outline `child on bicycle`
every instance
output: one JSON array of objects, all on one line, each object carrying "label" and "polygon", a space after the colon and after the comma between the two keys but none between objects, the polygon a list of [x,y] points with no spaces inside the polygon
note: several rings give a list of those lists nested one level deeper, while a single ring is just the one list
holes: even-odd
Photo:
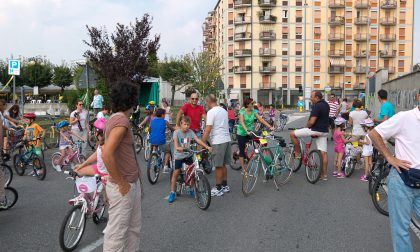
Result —
[{"label": "child on bicycle", "polygon": [[35,152],[38,156],[38,157],[42,158],[42,154],[41,145],[42,145],[41,141],[44,137],[45,133],[44,129],[36,123],[35,122],[36,117],[35,113],[25,113],[23,118],[27,119],[27,126],[25,129],[23,140],[24,140],[28,141],[30,145],[34,145],[35,151]]},{"label": "child on bicycle", "polygon": [[60,165],[54,165],[53,167],[57,172],[61,172],[61,164],[62,166],[64,160],[67,155],[71,155],[74,153],[72,147],[73,142],[72,137],[73,136],[74,136],[79,139],[83,142],[85,140],[75,133],[71,131],[69,125],[70,125],[68,121],[62,121],[57,124],[57,129],[59,130],[60,134],[59,147],[60,153],[61,155],[58,164]]},{"label": "child on bicycle", "polygon": [[[189,149],[191,144],[192,140],[196,141],[198,144],[207,149],[211,152],[211,148],[207,145],[200,139],[199,139],[191,129],[189,129],[191,121],[190,117],[186,116],[183,116],[180,123],[180,129],[175,130],[173,135],[174,143],[174,149],[175,149],[174,153],[175,165],[171,180],[171,190],[168,198],[168,202],[171,203],[175,200],[176,182],[181,169],[184,163],[190,166],[193,162],[193,159],[189,153],[184,153],[184,149]],[[193,196],[193,190],[191,196]]]},{"label": "child on bicycle", "polygon": [[364,120],[360,123],[363,128],[363,129],[366,134],[364,138],[364,139],[359,140],[359,143],[363,145],[362,154],[364,161],[365,168],[364,175],[360,177],[360,180],[364,182],[368,181],[367,178],[368,175],[372,166],[372,162],[373,148],[372,142],[368,135],[370,131],[374,128],[374,122],[369,118]]},{"label": "child on bicycle", "polygon": [[341,166],[345,150],[345,144],[349,142],[351,142],[351,140],[346,140],[345,135],[345,128],[346,120],[341,117],[338,117],[338,118],[334,120],[334,124],[336,125],[333,136],[334,146],[334,154],[335,152],[334,161],[334,167],[333,176],[337,177],[338,178],[345,178],[345,176],[342,172]]},{"label": "child on bicycle", "polygon": [[169,128],[172,132],[174,129],[169,122],[164,119],[166,113],[165,109],[160,108],[156,110],[156,118],[153,119],[150,124],[150,143],[152,147],[152,152],[158,145],[161,151],[165,153],[163,174],[170,172],[168,165],[170,157],[170,148],[169,143],[166,143],[166,129]]},{"label": "child on bicycle", "polygon": [[274,125],[275,117],[277,111],[276,110],[273,105],[272,103],[269,108],[269,121],[270,125]]}]

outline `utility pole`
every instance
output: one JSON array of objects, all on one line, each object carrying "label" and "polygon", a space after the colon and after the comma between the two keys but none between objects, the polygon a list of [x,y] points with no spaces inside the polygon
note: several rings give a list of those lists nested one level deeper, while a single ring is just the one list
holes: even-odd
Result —
[{"label": "utility pole", "polygon": [[367,38],[367,42],[366,47],[367,45],[366,52],[366,74],[365,93],[365,107],[367,107],[367,103],[366,105],[368,99],[367,98],[369,94],[370,90],[369,89],[369,76],[368,78],[369,72],[369,55],[370,47],[369,49],[370,37],[370,5],[368,5],[367,16]]},{"label": "utility pole", "polygon": [[306,68],[307,54],[307,31],[306,33],[307,27],[307,9],[308,3],[307,5],[307,0],[305,0],[304,7],[304,70],[303,89],[303,94],[304,100],[305,106],[304,104],[305,110],[309,110],[309,102],[306,98],[306,82],[307,72]]}]

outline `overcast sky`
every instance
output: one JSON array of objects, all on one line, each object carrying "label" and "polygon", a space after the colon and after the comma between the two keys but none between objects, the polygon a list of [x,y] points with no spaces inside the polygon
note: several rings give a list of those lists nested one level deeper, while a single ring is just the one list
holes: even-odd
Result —
[{"label": "overcast sky", "polygon": [[[201,26],[208,12],[214,8],[217,0],[0,0],[0,58],[22,55],[27,57],[39,55],[45,56],[55,63],[59,63],[63,60],[68,62],[82,58],[83,53],[87,48],[82,41],[88,38],[85,25],[94,26],[106,26],[109,32],[114,31],[116,22],[127,24],[145,13],[150,13],[153,17],[153,33],[161,33],[161,47],[159,51],[159,56],[170,55],[178,55],[190,52],[194,49],[200,49],[202,37]],[[420,62],[420,14],[416,17],[414,62]],[[416,9],[420,9],[420,0],[416,0]]]}]

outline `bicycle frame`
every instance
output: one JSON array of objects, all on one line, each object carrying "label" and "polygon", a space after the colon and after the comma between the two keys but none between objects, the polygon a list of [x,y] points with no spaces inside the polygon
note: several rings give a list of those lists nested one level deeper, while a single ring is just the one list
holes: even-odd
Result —
[{"label": "bicycle frame", "polygon": [[[306,166],[308,165],[309,157],[309,153],[312,145],[313,139],[311,136],[311,140],[309,142],[305,142],[302,138],[299,138],[299,143],[301,151],[302,163]],[[306,148],[303,148],[304,147]]]},{"label": "bicycle frame", "polygon": [[[68,203],[73,206],[82,205],[82,212],[86,214],[91,215],[94,213],[98,202],[100,192],[101,194],[103,190],[103,189],[106,185],[104,181],[102,179],[99,181],[97,181],[97,185],[96,190],[92,193],[81,193],[75,197],[69,200]],[[74,186],[74,196],[76,191],[76,186]],[[74,179],[71,176],[70,179]],[[89,194],[93,196],[90,197]]]}]

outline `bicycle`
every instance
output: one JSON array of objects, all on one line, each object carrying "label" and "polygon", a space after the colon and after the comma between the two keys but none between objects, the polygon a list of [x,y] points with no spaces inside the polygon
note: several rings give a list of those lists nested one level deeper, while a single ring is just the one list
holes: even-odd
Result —
[{"label": "bicycle", "polygon": [[18,148],[17,149],[18,144],[22,141],[24,135],[25,129],[21,128],[20,129],[14,130],[9,131],[7,139],[7,149],[4,149],[4,153],[5,155],[9,155],[9,159],[10,161],[10,156],[17,150],[22,150]]},{"label": "bicycle", "polygon": [[342,166],[341,164],[342,170],[343,170],[346,177],[350,177],[353,173],[354,172],[357,161],[357,157],[360,153],[360,149],[353,147],[354,146],[350,143],[347,143],[345,147],[345,153],[342,162]]},{"label": "bicycle", "polygon": [[[60,247],[65,251],[71,251],[75,249],[81,240],[85,229],[87,217],[88,218],[92,217],[94,223],[99,224],[106,210],[106,204],[103,190],[106,184],[103,178],[97,175],[93,177],[85,177],[81,178],[75,171],[66,171],[63,173],[71,175],[66,179],[72,179],[75,183],[74,191],[75,197],[69,200],[68,203],[72,206],[67,213],[60,227],[59,239]],[[76,196],[76,189],[79,194],[80,195]]]},{"label": "bicycle", "polygon": [[4,174],[5,179],[5,183],[4,187],[8,187],[13,179],[13,173],[11,167],[6,164],[6,163],[10,158],[10,156],[3,155],[3,161],[0,165],[0,168]]},{"label": "bicycle", "polygon": [[23,143],[18,146],[18,148],[23,148],[25,145],[27,150],[22,153],[24,154],[15,154],[14,159],[13,157],[14,163],[14,168],[16,172],[19,176],[23,176],[28,165],[32,166],[34,176],[39,180],[44,180],[47,172],[45,163],[44,162],[40,155],[37,154],[35,148],[36,144],[40,139],[39,137],[31,141],[27,140],[24,140]]},{"label": "bicycle", "polygon": [[[314,139],[319,137],[312,134],[310,142],[305,142],[302,138],[298,138],[299,142],[299,146],[301,157],[297,158],[293,155],[294,162],[293,163],[293,172],[297,172],[303,164],[305,167],[305,174],[306,178],[309,183],[314,184],[319,180],[323,163],[323,158],[320,150],[314,149],[310,150]],[[294,145],[290,143],[289,147],[292,153],[294,153]],[[300,128],[288,128],[288,130],[295,130]]]},{"label": "bicycle", "polygon": [[[149,181],[152,185],[156,183],[159,177],[160,173],[162,169],[162,164],[164,163],[165,157],[164,159],[165,153],[161,151],[159,146],[152,146],[153,150],[148,162],[147,167],[147,176]],[[171,150],[170,153],[169,168],[172,169],[173,161],[172,154]]]},{"label": "bicycle", "polygon": [[0,209],[0,211],[7,210],[13,207],[16,203],[18,199],[18,195],[17,190],[12,187],[8,186],[4,188],[5,190],[5,191],[6,209]]},{"label": "bicycle", "polygon": [[[177,196],[183,194],[187,194],[191,195],[189,190],[194,190],[195,197],[197,205],[200,209],[205,210],[210,206],[211,200],[211,192],[210,185],[207,179],[204,175],[204,171],[200,168],[199,161],[199,154],[205,150],[199,150],[185,149],[184,151],[191,155],[193,158],[193,163],[190,165],[185,165],[181,171],[177,179],[176,186],[176,192]],[[170,178],[172,178],[173,171],[172,169]],[[193,189],[190,188],[193,187]]]},{"label": "bicycle", "polygon": [[270,134],[268,137],[258,136],[254,133],[255,137],[260,138],[260,142],[269,138],[277,142],[277,146],[257,148],[254,151],[255,155],[250,160],[246,171],[243,172],[242,181],[242,191],[245,196],[247,196],[251,193],[255,186],[259,175],[260,167],[263,169],[264,183],[272,178],[277,190],[279,190],[279,185],[284,185],[289,181],[293,171],[289,166],[289,162],[292,156],[292,152],[287,149],[283,149],[286,145],[285,140],[281,137]]},{"label": "bicycle", "polygon": [[50,149],[57,148],[59,145],[59,136],[60,134],[56,127],[57,123],[55,121],[56,117],[51,115],[47,113],[48,117],[51,122],[51,123],[50,127],[46,129],[45,134],[43,141],[43,149]]},{"label": "bicycle", "polygon": [[285,126],[286,126],[288,119],[288,118],[287,114],[283,113],[280,113],[278,119],[276,120],[274,120],[273,125],[276,131],[277,130],[283,131]]},{"label": "bicycle", "polygon": [[89,125],[90,131],[88,131],[87,138],[87,144],[91,147],[92,151],[95,151],[97,146],[96,145],[96,138],[95,131],[91,129],[94,129],[94,123],[96,120],[96,118],[92,119],[94,120],[90,120]]},{"label": "bicycle", "polygon": [[72,148],[72,153],[68,153],[68,149],[66,149],[66,154],[61,163],[60,162],[61,156],[61,152],[56,152],[52,154],[51,159],[52,165],[54,169],[59,170],[63,168],[70,163],[70,167],[73,168],[75,164],[79,164],[83,163],[86,159],[86,157],[82,154],[82,143],[84,142],[79,140],[75,142],[77,143],[73,143]]},{"label": "bicycle", "polygon": [[144,126],[143,133],[144,137],[142,137],[143,143],[142,145],[144,149],[144,159],[147,163],[149,159],[151,154],[151,145],[149,140],[150,136],[149,130],[149,126],[145,127]]}]

